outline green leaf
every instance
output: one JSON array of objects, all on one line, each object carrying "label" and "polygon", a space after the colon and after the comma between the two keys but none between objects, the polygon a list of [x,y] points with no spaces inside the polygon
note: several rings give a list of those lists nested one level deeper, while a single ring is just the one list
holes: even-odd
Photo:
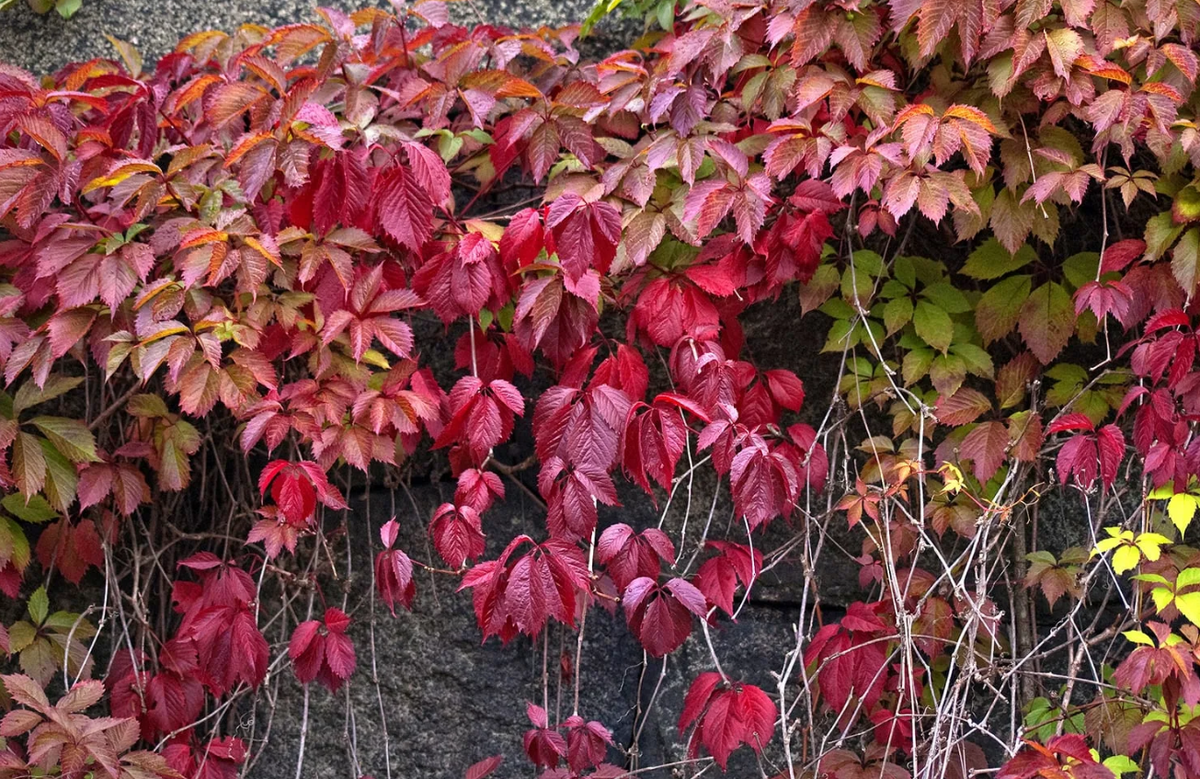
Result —
[{"label": "green leaf", "polygon": [[907,297],[897,297],[886,304],[883,311],[883,320],[889,336],[899,331],[912,320],[914,308],[911,300]]},{"label": "green leaf", "polygon": [[60,667],[63,657],[62,653],[56,652],[54,648],[46,638],[39,636],[19,654],[19,663],[23,672],[44,686],[52,679],[55,673]]},{"label": "green leaf", "polygon": [[852,259],[856,274],[861,275],[865,273],[873,278],[882,274],[884,268],[884,264],[882,256],[871,250],[864,249],[853,252]]},{"label": "green leaf", "polygon": [[911,386],[928,374],[935,355],[932,349],[920,348],[905,352],[902,362],[902,376],[906,386]]},{"label": "green leaf", "polygon": [[1026,244],[1021,246],[1015,254],[1011,253],[995,238],[991,237],[970,254],[961,271],[964,275],[983,281],[990,281],[1004,276],[1029,264],[1037,259],[1036,252]]},{"label": "green leaf", "polygon": [[21,652],[33,642],[37,637],[37,628],[26,621],[22,620],[15,623],[9,627],[9,644],[11,652]]},{"label": "green leaf", "polygon": [[880,290],[880,297],[889,300],[899,297],[903,297],[908,296],[911,290],[903,284],[895,279],[888,279],[882,286]]},{"label": "green leaf", "polygon": [[1050,567],[1057,566],[1057,561],[1055,557],[1051,552],[1042,550],[1026,554],[1025,559],[1031,563],[1035,563]]},{"label": "green leaf", "polygon": [[95,628],[87,619],[83,619],[80,614],[63,611],[55,611],[45,620],[44,627],[65,636],[73,632],[75,639],[86,639],[95,635]]},{"label": "green leaf", "polygon": [[23,529],[14,521],[7,517],[0,516],[0,561],[11,564],[21,574],[30,562],[31,553],[28,541]]},{"label": "green leaf", "polygon": [[1170,539],[1160,534],[1151,532],[1138,534],[1135,544],[1149,561],[1157,561],[1161,553],[1161,547],[1171,543]]},{"label": "green leaf", "polygon": [[79,377],[69,377],[58,375],[54,375],[49,377],[40,389],[34,381],[27,381],[16,392],[13,399],[13,416],[17,417],[25,410],[33,406],[56,398],[74,389],[82,383],[83,379]]},{"label": "green leaf", "polygon": [[853,306],[856,301],[865,308],[870,304],[875,288],[874,278],[862,268],[857,266],[852,269],[848,268],[843,272],[840,289],[842,296],[849,305]]},{"label": "green leaf", "polygon": [[1176,578],[1175,589],[1180,590],[1186,587],[1200,584],[1200,568],[1187,568],[1180,572]]},{"label": "green leaf", "polygon": [[1144,236],[1146,246],[1145,257],[1146,261],[1151,262],[1165,255],[1173,243],[1183,230],[1182,226],[1175,225],[1169,212],[1163,212],[1147,220]]},{"label": "green leaf", "polygon": [[1023,340],[1041,363],[1048,364],[1053,361],[1067,344],[1074,330],[1075,314],[1071,296],[1061,284],[1051,281],[1035,289],[1024,302],[1021,308],[1018,321],[1018,328]]},{"label": "green leaf", "polygon": [[41,440],[41,444],[46,466],[46,482],[44,486],[45,495],[50,504],[62,513],[66,513],[76,497],[78,476],[75,466],[70,462],[47,440]]},{"label": "green leaf", "polygon": [[917,278],[915,265],[912,258],[907,256],[900,256],[894,262],[892,268],[892,272],[897,280],[910,290],[915,288]]},{"label": "green leaf", "polygon": [[1140,773],[1140,766],[1136,762],[1129,757],[1124,755],[1113,755],[1103,760],[1103,765],[1111,771],[1117,779],[1119,779],[1126,773]]},{"label": "green leaf", "polygon": [[0,503],[6,511],[25,522],[36,523],[41,523],[58,518],[58,514],[41,495],[36,494],[27,498],[17,492],[4,497]]},{"label": "green leaf", "polygon": [[958,356],[962,359],[968,371],[974,375],[991,379],[994,372],[994,364],[989,353],[977,345],[969,343],[954,343],[951,348],[951,354]]},{"label": "green leaf", "polygon": [[1168,500],[1175,492],[1173,480],[1167,482],[1161,486],[1153,489],[1147,495],[1148,499],[1155,500]]},{"label": "green leaf", "polygon": [[1189,185],[1178,192],[1174,199],[1171,213],[1173,221],[1178,224],[1183,224],[1200,221],[1200,189],[1193,185]]},{"label": "green leaf", "polygon": [[149,394],[134,395],[126,404],[126,410],[130,415],[140,418],[166,417],[169,413],[164,400],[157,395]]},{"label": "green leaf", "polygon": [[930,379],[938,393],[947,397],[952,396],[961,386],[966,377],[966,367],[961,357],[951,354],[946,355],[936,355],[929,369]]},{"label": "green leaf", "polygon": [[840,298],[831,298],[823,303],[817,310],[837,320],[849,320],[854,318],[855,312],[852,306],[844,300]]},{"label": "green leaf", "polygon": [[17,487],[25,496],[31,496],[41,490],[45,483],[46,465],[40,440],[31,434],[21,430],[12,444],[11,469]]},{"label": "green leaf", "polygon": [[817,309],[830,299],[830,297],[840,284],[840,274],[834,266],[827,264],[822,264],[816,270],[812,278],[806,283],[799,285],[799,298],[802,315]]},{"label": "green leaf", "polygon": [[80,0],[56,0],[55,7],[60,16],[64,19],[70,19],[80,8],[82,4]]},{"label": "green leaf", "polygon": [[661,0],[656,7],[656,19],[661,29],[665,31],[673,30],[677,0]]},{"label": "green leaf", "polygon": [[971,305],[962,292],[946,282],[942,282],[925,287],[920,294],[949,314],[960,314],[971,310]]},{"label": "green leaf", "polygon": [[459,134],[463,136],[485,145],[489,145],[494,143],[494,140],[490,134],[483,130],[478,128],[465,131]]},{"label": "green leaf", "polygon": [[513,321],[515,314],[515,306],[510,302],[499,310],[496,317],[503,332],[511,332]]},{"label": "green leaf", "polygon": [[1095,280],[1100,262],[1100,255],[1095,252],[1083,252],[1071,256],[1064,261],[1062,265],[1063,275],[1073,287],[1078,288],[1087,283]]},{"label": "green leaf", "polygon": [[38,416],[29,421],[42,432],[62,455],[73,463],[99,462],[100,460],[96,452],[94,437],[82,421],[67,418],[48,416]]},{"label": "green leaf", "polygon": [[840,352],[854,345],[851,337],[855,328],[853,322],[849,320],[836,319],[833,323],[829,331],[826,342],[821,351],[826,352]]},{"label": "green leaf", "polygon": [[437,144],[439,156],[441,156],[444,162],[449,163],[459,152],[464,144],[464,137],[448,133],[438,138]]},{"label": "green leaf", "polygon": [[1194,295],[1197,285],[1200,281],[1200,228],[1193,227],[1184,234],[1172,252],[1171,269],[1176,280],[1189,299]]},{"label": "green leaf", "polygon": [[1028,275],[1019,275],[1002,280],[985,292],[976,305],[975,318],[976,326],[986,345],[1008,335],[1017,324],[1022,305],[1029,296],[1032,286],[1032,277]]},{"label": "green leaf", "polygon": [[1151,597],[1155,604],[1156,608],[1156,612],[1161,613],[1161,611],[1171,604],[1175,594],[1168,588],[1162,587],[1152,588]]},{"label": "green leaf", "polygon": [[46,619],[49,614],[49,601],[44,586],[41,586],[30,595],[27,606],[29,616],[35,625],[41,625]]},{"label": "green leaf", "polygon": [[948,351],[953,337],[953,324],[946,311],[925,300],[920,300],[916,305],[913,316],[913,321],[917,334],[928,344],[944,354]]}]

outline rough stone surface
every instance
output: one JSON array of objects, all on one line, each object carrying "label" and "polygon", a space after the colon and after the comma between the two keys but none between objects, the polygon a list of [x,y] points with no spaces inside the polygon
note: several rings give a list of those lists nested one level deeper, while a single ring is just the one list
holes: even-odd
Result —
[{"label": "rough stone surface", "polygon": [[[421,576],[414,612],[401,612],[394,620],[377,602],[373,673],[368,561],[379,549],[376,529],[391,515],[393,498],[404,529],[398,544],[420,559],[430,555],[421,527],[435,506],[446,497],[436,484],[411,489],[412,502],[401,492],[393,495],[377,490],[353,503],[350,525],[350,563],[354,569],[346,591],[359,665],[348,692],[332,695],[314,684],[309,691],[309,724],[301,776],[354,778],[364,774],[399,777],[458,779],[469,764],[493,754],[506,754],[506,763],[497,777],[528,777],[530,769],[521,752],[521,736],[526,727],[525,702],[542,703],[542,642],[519,637],[503,648],[495,638],[481,645],[468,592],[456,593],[450,576]],[[643,652],[625,628],[622,616],[595,606],[589,613],[583,653],[580,715],[606,723],[621,747],[630,745],[640,702],[645,710],[661,673],[662,662],[651,659],[643,672]],[[793,604],[751,602],[734,625],[725,620],[712,638],[728,675],[773,690],[769,669],[779,668],[794,639],[791,625],[800,615]],[[670,657],[655,703],[642,728],[639,766],[652,766],[684,760],[687,752],[675,725],[688,685],[697,674],[713,669],[707,648],[698,628],[686,645]],[[272,707],[275,713],[268,745],[251,775],[268,779],[295,777],[304,695],[286,667],[282,669],[273,707],[264,700],[257,713],[256,739],[261,737]],[[541,511],[514,489],[510,498],[484,516],[492,557],[502,541],[524,531],[536,535]],[[564,649],[574,658],[574,634],[563,647],[563,633],[555,626],[548,631],[551,717],[571,715],[573,693],[569,682],[563,685],[559,704],[557,660]],[[731,776],[758,775],[752,754],[743,750],[730,763]],[[767,768],[778,764],[774,749],[766,754]],[[355,740],[358,766],[353,766],[349,741]],[[347,724],[347,699],[355,716],[352,729]],[[326,597],[337,606],[337,592],[328,590]],[[622,518],[613,512],[602,523]],[[666,769],[651,776],[673,776]],[[248,719],[241,735],[249,737]]]},{"label": "rough stone surface", "polygon": [[[242,0],[86,0],[73,18],[64,22],[57,13],[36,14],[22,1],[0,15],[0,62],[20,67],[38,74],[52,73],[68,63],[115,55],[104,34],[132,42],[150,63],[172,49],[180,38],[195,32],[211,29],[230,31],[245,23],[273,26],[317,19],[314,9],[319,5],[352,10],[372,4],[350,0],[268,0],[259,3]],[[566,24],[584,18],[591,6],[591,0],[475,0],[451,4],[455,20],[465,23],[486,19],[488,23],[519,28]]]}]

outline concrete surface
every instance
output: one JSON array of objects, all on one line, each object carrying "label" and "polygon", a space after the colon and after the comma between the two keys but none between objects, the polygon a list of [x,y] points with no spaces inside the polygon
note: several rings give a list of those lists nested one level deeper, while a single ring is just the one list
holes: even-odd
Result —
[{"label": "concrete surface", "polygon": [[[69,63],[93,58],[115,56],[105,34],[135,43],[149,64],[173,48],[182,36],[209,29],[231,31],[243,24],[252,23],[270,26],[317,20],[312,0],[269,0],[260,3],[243,0],[84,0],[81,10],[66,22],[54,11],[44,15],[35,14],[23,0],[0,14],[0,63],[15,65],[38,74],[51,73]],[[472,0],[474,8],[466,2],[451,3],[452,18],[466,24],[484,16],[489,23],[517,27],[564,24],[584,18],[591,6],[591,0]],[[327,0],[318,4],[350,10],[372,5],[371,0]]]}]

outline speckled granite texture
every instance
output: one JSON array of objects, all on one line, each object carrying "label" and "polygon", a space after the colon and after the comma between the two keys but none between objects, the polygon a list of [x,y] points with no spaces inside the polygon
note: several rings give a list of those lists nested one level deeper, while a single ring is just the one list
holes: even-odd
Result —
[{"label": "speckled granite texture", "polygon": [[[186,34],[209,29],[232,30],[247,22],[272,26],[316,19],[313,0],[269,0],[260,3],[247,0],[83,0],[83,7],[70,21],[64,21],[55,13],[35,15],[23,1],[0,15],[0,61],[37,73],[51,73],[69,63],[99,56],[114,56],[104,33],[135,43],[148,63],[157,59]],[[584,18],[591,6],[591,0],[474,0],[474,9],[466,2],[452,3],[451,10],[457,21],[469,23],[483,16],[489,23],[518,27],[564,24]],[[319,4],[349,10],[370,5],[370,1],[324,0]]]}]

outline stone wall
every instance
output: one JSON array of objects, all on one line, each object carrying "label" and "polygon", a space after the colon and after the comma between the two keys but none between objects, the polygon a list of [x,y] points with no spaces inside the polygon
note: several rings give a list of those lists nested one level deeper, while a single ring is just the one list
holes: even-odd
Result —
[{"label": "stone wall", "polygon": [[[135,44],[149,64],[171,50],[179,39],[191,33],[212,29],[231,31],[246,23],[270,26],[317,20],[315,9],[318,5],[351,10],[371,5],[370,0],[324,0],[315,4],[309,0],[266,0],[260,3],[247,0],[84,0],[81,9],[69,20],[63,21],[56,12],[36,15],[23,0],[0,14],[0,63],[15,65],[38,74],[53,73],[68,63],[115,55],[106,38],[106,34]],[[517,27],[566,24],[584,18],[591,6],[591,0],[466,0],[450,3],[453,20],[466,24],[486,19],[487,23]],[[383,7],[388,7],[386,0],[377,0]]]},{"label": "stone wall", "polygon": [[[353,502],[350,526],[353,573],[347,594],[359,667],[349,686],[360,769],[351,766],[345,691],[332,695],[316,684],[309,691],[309,723],[302,777],[355,777],[359,772],[383,779],[390,759],[391,776],[427,779],[459,779],[468,764],[499,752],[508,758],[498,777],[529,777],[532,770],[522,753],[526,701],[542,703],[542,642],[520,636],[504,648],[495,637],[481,645],[469,592],[454,592],[456,581],[446,576],[421,575],[414,610],[392,618],[381,604],[375,603],[374,661],[379,681],[378,693],[373,683],[368,560],[380,549],[376,530],[390,515],[391,493],[378,490]],[[623,617],[596,606],[589,612],[583,653],[580,715],[609,725],[618,744],[628,748],[640,702],[645,708],[661,673],[662,662],[652,659],[644,669],[642,649],[626,630]],[[737,624],[724,623],[712,636],[727,674],[774,690],[769,671],[780,667],[786,650],[795,643],[791,625],[800,615],[795,604],[756,599],[745,608]],[[699,629],[684,647],[669,657],[657,702],[642,728],[640,766],[651,766],[683,760],[686,751],[675,726],[687,686],[696,675],[713,668]],[[295,778],[304,699],[288,668],[282,668],[270,740],[251,776],[267,779]],[[516,491],[484,517],[490,556],[498,555],[502,542],[521,532],[539,534],[540,510]],[[418,515],[403,492],[395,494],[398,518],[404,527],[399,544],[417,558],[431,556],[422,530],[428,516],[444,497],[435,485],[411,489]],[[557,660],[563,647],[574,657],[574,633],[562,647],[563,633],[554,626],[548,632],[550,664],[550,712],[570,716],[573,692],[568,681],[558,705]],[[752,755],[743,749],[731,763],[729,776],[758,776]],[[641,509],[610,510],[601,525],[621,520],[639,524]],[[257,714],[257,736],[261,737],[271,706],[264,700]],[[328,587],[326,597],[336,606],[336,590]],[[665,777],[675,775],[666,769],[646,775]],[[629,506],[638,506],[636,494],[629,494]],[[776,750],[767,753],[778,770]],[[620,754],[610,750],[610,759],[620,763]],[[384,718],[389,752],[385,758]]]}]

